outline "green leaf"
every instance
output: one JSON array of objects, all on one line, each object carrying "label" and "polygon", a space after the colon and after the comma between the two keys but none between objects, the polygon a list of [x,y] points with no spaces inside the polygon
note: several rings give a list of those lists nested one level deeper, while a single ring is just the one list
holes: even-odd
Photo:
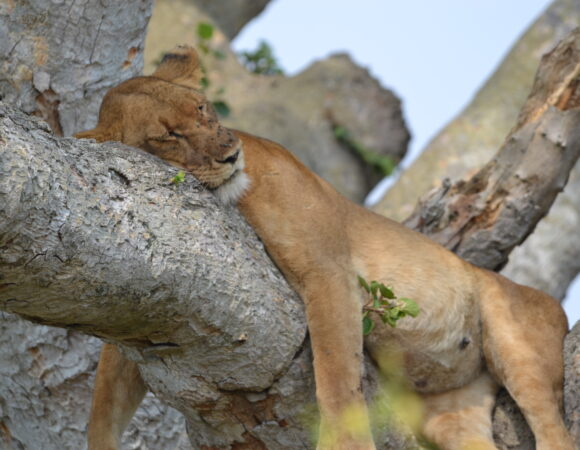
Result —
[{"label": "green leaf", "polygon": [[358,280],[359,284],[366,292],[370,293],[370,288],[368,284],[365,279],[358,275]]},{"label": "green leaf", "polygon": [[381,317],[382,322],[388,324],[392,327],[395,328],[396,326],[396,320],[395,320],[390,316],[389,311],[385,312]]},{"label": "green leaf", "polygon": [[373,296],[375,297],[379,288],[379,283],[376,281],[371,281],[370,285],[370,289]]},{"label": "green leaf", "polygon": [[212,102],[214,108],[219,115],[225,118],[229,116],[231,112],[230,108],[229,107],[225,101],[220,100]]},{"label": "green leaf", "polygon": [[405,303],[403,310],[405,313],[413,317],[415,317],[420,313],[420,309],[416,302],[410,299],[406,298],[400,298],[399,300]]},{"label": "green leaf", "polygon": [[395,321],[399,320],[404,314],[404,312],[402,312],[401,308],[397,306],[396,306],[389,310],[389,316]]},{"label": "green leaf", "polygon": [[393,291],[388,287],[381,283],[379,288],[382,296],[389,299],[395,299],[396,297]]},{"label": "green leaf", "polygon": [[214,27],[210,24],[202,22],[199,22],[197,26],[197,33],[200,38],[204,40],[207,40],[212,38],[214,30]]},{"label": "green leaf", "polygon": [[365,316],[362,321],[363,323],[363,335],[366,336],[370,334],[374,328],[375,324],[374,321],[367,316]]},{"label": "green leaf", "polygon": [[181,183],[185,180],[185,172],[183,171],[179,171],[170,181],[172,183],[177,185]]}]

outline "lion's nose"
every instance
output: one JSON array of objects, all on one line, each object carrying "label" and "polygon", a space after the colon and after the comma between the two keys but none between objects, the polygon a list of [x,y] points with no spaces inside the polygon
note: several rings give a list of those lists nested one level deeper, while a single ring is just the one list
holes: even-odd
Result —
[{"label": "lion's nose", "polygon": [[226,163],[230,164],[234,164],[237,160],[239,156],[240,150],[237,150],[237,151],[223,160],[217,160],[218,163],[226,164]]}]

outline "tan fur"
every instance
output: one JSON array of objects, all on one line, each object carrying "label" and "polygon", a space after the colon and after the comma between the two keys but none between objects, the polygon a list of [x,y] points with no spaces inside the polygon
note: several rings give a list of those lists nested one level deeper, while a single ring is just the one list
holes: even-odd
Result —
[{"label": "tan fur", "polygon": [[129,423],[132,416],[141,402],[146,392],[146,388],[138,370],[137,364],[124,358],[113,344],[105,344],[102,349],[96,376],[88,433],[89,448],[93,449],[106,450],[115,450],[120,448],[120,439],[123,431]]},{"label": "tan fur", "polygon": [[[379,359],[385,349],[402,351],[408,382],[425,398],[426,410],[424,434],[445,449],[493,448],[490,414],[497,385],[505,386],[521,408],[536,437],[538,450],[574,449],[561,417],[563,368],[562,347],[568,324],[560,305],[551,297],[469,264],[427,238],[348,201],[278,144],[242,132],[227,130],[219,124],[203,95],[189,87],[197,85],[195,68],[199,65],[194,51],[181,48],[179,57],[169,57],[173,68],[163,64],[154,76],[131,79],[110,91],[103,103],[97,128],[78,136],[119,141],[144,149],[194,173],[206,186],[219,191],[221,183],[238,186],[229,197],[240,196],[247,183],[241,173],[243,167],[250,183],[237,204],[264,243],[270,255],[305,302],[314,358],[314,367],[322,430],[337,437],[336,441],[319,443],[319,447],[345,450],[374,448],[368,425],[363,423],[363,433],[354,435],[340,425],[345,412],[354,407],[366,411],[361,386],[363,343],[361,324],[361,291],[357,284],[357,275],[393,285],[398,295],[414,299],[422,309],[419,317],[402,319],[396,329],[380,324],[364,342],[373,357]],[[115,377],[123,358],[103,358],[100,363],[89,437],[91,449],[111,448],[134,409],[134,402],[109,394],[113,389],[108,383],[124,384],[128,390],[127,377]],[[126,400],[125,413],[118,414],[118,403]],[[172,129],[185,137],[171,138]],[[239,151],[237,160],[225,161]],[[184,72],[192,78],[183,84]]]}]

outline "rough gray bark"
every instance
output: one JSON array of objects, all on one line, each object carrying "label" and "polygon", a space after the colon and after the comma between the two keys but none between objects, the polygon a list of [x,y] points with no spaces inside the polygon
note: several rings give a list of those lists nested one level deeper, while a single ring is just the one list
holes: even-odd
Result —
[{"label": "rough gray bark", "polygon": [[570,171],[574,166],[580,153],[580,109],[561,111],[554,108],[549,110],[541,120],[528,124],[510,136],[496,157],[471,179],[466,182],[462,181],[452,186],[448,183],[422,201],[416,213],[404,222],[407,226],[418,230],[457,253],[465,259],[482,267],[498,270],[505,264],[512,249],[526,238],[528,231],[522,224],[531,224],[532,228],[546,213],[558,193],[564,188]]},{"label": "rough gray bark", "polygon": [[546,292],[558,299],[563,299],[570,284],[580,272],[580,163],[577,162],[571,173],[567,184],[563,192],[559,194],[548,215],[540,221],[533,234],[527,238],[523,245],[514,249],[510,256],[508,263],[502,272],[507,277],[521,284],[531,286]]},{"label": "rough gray bark", "polygon": [[580,321],[573,328],[566,339],[565,346],[565,367],[566,377],[564,389],[564,398],[566,421],[572,435],[577,444],[580,442],[580,359],[580,330]]},{"label": "rough gray bark", "polygon": [[57,134],[70,135],[75,132],[94,126],[102,96],[112,86],[141,72],[143,64],[143,50],[144,34],[151,12],[153,0],[132,0],[120,2],[113,0],[94,1],[88,0],[8,0],[0,3],[0,99],[16,106],[28,113],[33,113],[43,117]]},{"label": "rough gray bark", "polygon": [[[4,450],[23,449],[38,450],[86,449],[86,428],[96,365],[101,346],[101,340],[70,330],[37,325],[11,314],[0,313],[0,448]],[[150,393],[139,409],[123,439],[123,449],[190,449],[181,414],[163,404]]]}]

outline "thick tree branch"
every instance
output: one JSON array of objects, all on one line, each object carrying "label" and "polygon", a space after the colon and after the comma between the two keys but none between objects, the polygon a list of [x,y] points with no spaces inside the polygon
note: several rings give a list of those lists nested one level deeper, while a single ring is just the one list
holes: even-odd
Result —
[{"label": "thick tree branch", "polygon": [[[177,186],[169,181],[176,171],[148,154],[116,144],[98,145],[67,139],[57,139],[17,112],[4,107],[0,111],[0,263],[2,278],[0,285],[0,309],[46,324],[69,327],[125,344],[130,357],[140,362],[144,376],[158,395],[184,412],[191,425],[195,445],[208,444],[209,435],[223,443],[241,440],[249,423],[239,424],[241,416],[250,420],[253,410],[281,408],[280,417],[287,412],[261,390],[273,389],[274,380],[284,375],[302,348],[306,330],[301,303],[263,252],[261,244],[234,208],[221,209],[212,194],[202,189],[191,176]],[[286,376],[281,388],[292,391],[295,384],[309,384],[297,375],[298,379]],[[296,432],[289,418],[280,435]],[[257,396],[264,402],[257,405],[251,402]],[[264,421],[275,420],[272,412]]]},{"label": "thick tree branch", "polygon": [[527,238],[524,244],[514,249],[510,256],[508,263],[501,272],[512,280],[541,290],[560,300],[564,298],[571,283],[580,271],[580,161],[577,161],[563,192],[559,194],[550,210],[549,214],[541,220],[531,236]]},{"label": "thick tree branch", "polygon": [[[37,128],[31,128],[27,119],[4,107],[0,112],[2,144],[1,181],[2,291],[0,298],[2,309],[45,324],[74,328],[152,351],[157,347],[186,347],[192,345],[205,350],[227,347],[231,353],[228,372],[235,366],[234,379],[249,379],[238,385],[234,380],[221,382],[226,386],[264,388],[258,368],[252,364],[244,368],[254,351],[268,355],[266,372],[279,373],[280,361],[296,352],[304,337],[300,303],[267,258],[251,229],[240,220],[236,210],[219,208],[212,194],[202,189],[192,177],[178,187],[169,180],[174,170],[145,153],[116,144],[99,146],[69,139],[59,140]],[[279,341],[275,351],[266,340],[274,327]],[[234,355],[239,355],[242,366],[236,368]],[[216,368],[222,379],[225,369]]]},{"label": "thick tree branch", "polygon": [[495,157],[471,179],[458,182],[452,186],[448,183],[421,201],[413,215],[406,221],[406,225],[422,232],[475,264],[492,269],[499,269],[504,265],[511,250],[522,242],[548,210],[558,193],[564,188],[569,174],[580,154],[580,86],[578,82],[580,75],[580,30],[577,29],[542,60],[532,92],[523,108],[516,126],[508,136],[503,146]]}]

